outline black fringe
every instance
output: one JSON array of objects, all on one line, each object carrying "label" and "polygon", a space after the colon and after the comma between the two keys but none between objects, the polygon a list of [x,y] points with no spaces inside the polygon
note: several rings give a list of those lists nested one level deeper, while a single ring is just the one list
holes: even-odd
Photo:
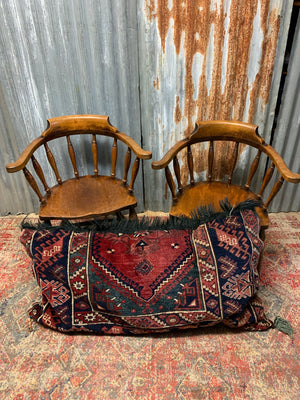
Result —
[{"label": "black fringe", "polygon": [[89,231],[104,232],[129,234],[138,231],[184,229],[195,229],[200,225],[209,222],[226,218],[232,215],[238,214],[241,210],[248,209],[254,210],[262,205],[261,201],[251,200],[247,200],[241,203],[236,206],[232,206],[227,199],[219,204],[223,210],[216,212],[212,206],[201,207],[193,212],[191,218],[186,216],[176,217],[170,216],[166,218],[156,217],[144,217],[140,219],[130,220],[131,219],[117,220],[116,218],[110,219],[88,221],[84,223],[74,223],[67,220],[63,220],[60,226],[51,226],[50,224],[39,222],[35,223],[26,221],[26,216],[21,224],[21,229],[46,230],[51,230],[62,229],[66,231],[83,232]]}]

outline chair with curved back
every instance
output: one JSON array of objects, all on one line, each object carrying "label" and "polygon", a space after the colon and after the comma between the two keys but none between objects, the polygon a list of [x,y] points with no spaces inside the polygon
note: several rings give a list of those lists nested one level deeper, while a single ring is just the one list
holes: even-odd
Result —
[{"label": "chair with curved back", "polygon": [[[220,210],[220,201],[227,199],[233,205],[251,199],[261,201],[261,207],[257,208],[261,223],[262,230],[268,227],[269,221],[267,208],[280,189],[284,181],[295,183],[300,182],[300,174],[292,173],[288,168],[281,157],[258,133],[258,126],[236,121],[208,121],[197,124],[193,132],[186,138],[179,141],[165,154],[161,160],[152,162],[152,168],[156,170],[164,168],[167,182],[172,195],[172,205],[170,211],[170,215],[177,217],[182,215],[189,216],[199,207],[212,205],[216,211]],[[257,153],[250,167],[250,171],[246,182],[242,185],[232,184],[232,179],[240,151],[244,149],[245,145],[257,148]],[[233,142],[231,158],[226,154],[228,165],[228,178],[224,180],[214,179],[214,172],[216,160],[216,142]],[[196,182],[194,178],[194,170],[193,145],[207,141],[207,176],[205,181]],[[262,152],[266,154],[271,161],[270,165],[262,179],[260,188],[257,193],[249,188],[257,171]],[[265,202],[261,199],[273,175],[275,166],[280,176],[274,185]],[[189,183],[185,184],[181,181],[183,171],[188,171]],[[173,163],[173,169],[177,184],[177,189],[170,167]],[[182,166],[179,162],[180,157],[188,165]],[[181,150],[186,150],[186,157],[181,157]]]},{"label": "chair with curved back", "polygon": [[[134,185],[138,172],[141,159],[151,159],[152,153],[148,151],[144,151],[134,140],[124,133],[118,131],[115,127],[111,125],[107,116],[91,115],[72,115],[49,119],[47,129],[27,146],[17,161],[6,166],[7,172],[12,173],[22,170],[28,182],[40,200],[39,216],[42,221],[49,221],[59,219],[65,220],[87,219],[114,214],[121,218],[123,210],[129,210],[130,219],[136,216],[135,210],[137,200],[133,193]],[[72,135],[87,135],[91,136],[90,145],[94,168],[93,174],[81,176],[78,170],[78,164],[71,139]],[[75,177],[63,181],[60,175],[56,160],[48,144],[62,137],[66,137],[66,142]],[[112,137],[111,164],[111,176],[99,175],[98,143],[102,137]],[[46,157],[55,175],[57,182],[55,186],[49,187],[43,171],[34,153],[41,146],[45,148]],[[116,169],[118,149],[118,142],[123,143],[127,149],[124,162],[124,174],[122,179],[116,178]],[[31,160],[33,168],[40,181],[39,185],[28,168],[28,161]],[[135,160],[132,166],[130,183],[127,182],[131,161],[132,152],[135,156]],[[45,192],[42,195],[42,186]]]}]

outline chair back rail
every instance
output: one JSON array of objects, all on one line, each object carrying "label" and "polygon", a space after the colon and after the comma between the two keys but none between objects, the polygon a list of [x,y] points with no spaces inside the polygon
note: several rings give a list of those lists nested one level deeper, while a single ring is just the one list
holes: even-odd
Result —
[{"label": "chair back rail", "polygon": [[[185,189],[187,190],[195,185],[194,172],[194,163],[192,147],[197,143],[208,142],[207,161],[207,182],[213,182],[213,175],[214,165],[217,161],[215,158],[215,142],[234,142],[232,155],[228,161],[228,175],[227,184],[232,186],[232,181],[241,148],[241,144],[256,148],[258,149],[255,157],[251,164],[246,183],[242,186],[246,191],[250,191],[250,187],[258,168],[262,153],[265,153],[271,161],[271,165],[267,170],[263,177],[261,186],[256,197],[261,199],[270,181],[276,168],[280,176],[271,189],[268,197],[266,201],[262,206],[265,211],[281,188],[284,180],[295,183],[300,182],[300,174],[292,173],[287,166],[279,154],[269,145],[264,140],[258,133],[258,127],[254,125],[236,121],[209,121],[196,124],[194,131],[186,138],[179,141],[164,155],[160,161],[155,161],[151,164],[153,169],[165,169],[166,180],[172,195],[173,205],[175,205]],[[185,147],[187,151],[187,168],[191,185],[183,187],[181,175],[181,170],[178,155]],[[177,188],[171,171],[168,164],[173,160],[173,169],[177,184]],[[184,161],[184,156],[180,158]]]},{"label": "chair back rail", "polygon": [[[110,178],[115,180],[118,155],[118,140],[128,147],[125,155],[124,166],[123,184],[127,189],[129,194],[133,193],[135,181],[139,170],[140,159],[151,159],[152,153],[144,150],[132,139],[127,135],[111,125],[107,116],[84,115],[76,115],[74,116],[67,116],[49,119],[47,129],[37,138],[30,143],[19,157],[17,161],[6,166],[7,171],[11,173],[22,170],[27,181],[38,197],[42,205],[46,203],[48,198],[51,194],[52,190],[47,183],[44,172],[34,152],[41,147],[44,147],[47,159],[56,179],[58,185],[63,185],[55,157],[48,143],[59,138],[65,137],[69,156],[73,169],[75,180],[80,179],[81,176],[78,170],[77,158],[79,154],[76,154],[72,141],[71,136],[76,135],[91,135],[91,150],[93,162],[93,176],[98,177],[99,173],[98,140],[100,136],[111,137],[113,140],[111,154],[111,169]],[[45,191],[45,196],[42,195],[39,185],[28,168],[28,161],[31,160],[34,171]],[[132,167],[130,185],[127,184],[128,175],[131,164],[131,157],[132,151],[136,157]]]}]

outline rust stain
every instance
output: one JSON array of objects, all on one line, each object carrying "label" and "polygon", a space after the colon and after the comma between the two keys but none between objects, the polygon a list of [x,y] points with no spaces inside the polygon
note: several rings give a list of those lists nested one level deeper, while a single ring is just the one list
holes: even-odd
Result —
[{"label": "rust stain", "polygon": [[228,51],[227,62],[226,81],[224,93],[221,96],[221,100],[224,105],[221,110],[217,119],[228,119],[243,120],[243,116],[245,108],[248,89],[248,66],[250,55],[250,48],[253,31],[253,23],[257,10],[258,1],[256,0],[249,2],[241,2],[237,0],[231,1],[230,18],[231,22],[229,27],[228,38]]},{"label": "rust stain", "polygon": [[[145,0],[147,15],[150,19],[156,21],[161,41],[162,51],[165,52],[166,40],[172,18],[174,22],[174,33],[173,38],[175,51],[178,56],[184,34],[185,79],[184,86],[185,90],[184,107],[181,111],[179,107],[179,100],[177,96],[174,119],[177,124],[184,116],[187,120],[187,128],[183,135],[187,136],[194,129],[193,122],[195,116],[197,121],[222,119],[231,120],[244,120],[246,108],[246,100],[249,92],[250,103],[246,122],[253,122],[256,109],[260,98],[264,106],[268,102],[280,23],[280,16],[277,9],[270,9],[270,0],[255,0],[244,2],[237,0],[231,0],[229,12],[229,16],[225,13],[227,1],[219,0],[215,9],[211,8],[211,1],[205,0],[189,0],[173,1],[169,10],[169,0]],[[260,28],[263,36],[262,53],[259,70],[251,87],[248,78],[248,72],[254,21],[258,10],[260,6]],[[215,152],[215,159],[218,166],[215,170],[215,177],[220,178],[229,173],[228,156],[232,151],[232,145],[222,146],[216,145]],[[202,67],[198,85],[198,97],[194,99],[195,90],[192,71],[193,59],[196,53],[200,53],[203,57]],[[207,150],[202,147],[194,151],[195,163],[195,172],[198,173],[206,169]],[[226,31],[224,20],[229,17],[229,21],[227,41],[226,80],[222,92],[222,69],[223,49]],[[208,53],[212,28],[213,26],[213,59]],[[210,88],[208,88],[208,81],[207,70],[210,75]],[[208,70],[208,62],[212,64]]]},{"label": "rust stain", "polygon": [[145,2],[145,15],[146,15],[148,20],[151,20],[156,17],[155,6],[155,1],[151,0]]},{"label": "rust stain", "polygon": [[261,22],[261,26],[264,33],[264,38],[262,46],[262,53],[261,66],[260,70],[255,79],[253,87],[250,94],[250,102],[249,117],[251,123],[255,113],[257,99],[260,97],[263,101],[263,104],[267,104],[269,98],[270,90],[272,79],[272,74],[276,53],[276,48],[277,40],[279,32],[280,24],[280,15],[278,15],[277,10],[271,10],[269,18],[269,24],[272,28],[270,33],[268,33],[268,28],[266,23],[268,11],[266,8],[264,11],[265,17]]},{"label": "rust stain", "polygon": [[159,90],[159,78],[157,75],[156,80],[157,81],[153,81],[153,86],[156,87],[157,90]]},{"label": "rust stain", "polygon": [[181,121],[182,114],[179,103],[179,96],[176,96],[176,100],[175,115],[175,122],[178,123]]}]

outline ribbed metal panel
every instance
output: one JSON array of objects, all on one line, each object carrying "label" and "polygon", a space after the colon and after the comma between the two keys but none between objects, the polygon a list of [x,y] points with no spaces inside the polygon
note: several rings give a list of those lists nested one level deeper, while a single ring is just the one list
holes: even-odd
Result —
[{"label": "ribbed metal panel", "polygon": [[[289,168],[294,172],[300,173],[300,74],[299,70],[300,66],[300,16],[298,16],[298,20],[295,32],[293,46],[291,52],[289,63],[288,72],[285,83],[283,95],[281,101],[280,111],[273,142],[274,148],[281,154]],[[300,184],[295,185],[285,183],[281,190],[271,205],[271,211],[275,212],[284,211],[300,211]]]},{"label": "ribbed metal panel", "polygon": [[[176,142],[192,132],[196,121],[220,119],[232,119],[255,123],[260,127],[259,131],[268,142],[270,136],[279,84],[292,4],[292,0],[248,1],[231,0],[207,1],[171,1],[148,0],[140,10],[144,17],[140,19],[140,56],[141,92],[143,140],[145,147],[153,149],[153,160],[158,160]],[[150,191],[146,199],[146,207],[154,209],[168,210],[170,203],[170,194],[166,187],[164,171],[153,171],[145,168],[145,181],[156,191]],[[203,160],[207,158],[207,148],[202,146],[194,153],[199,160],[195,166],[198,175],[205,173],[207,166]],[[234,177],[238,179],[244,175],[245,166],[249,167],[249,156],[246,152],[241,158]],[[220,146],[217,151],[217,158],[229,157]],[[219,175],[226,174],[220,162]],[[262,175],[266,165],[262,165],[258,175]],[[163,194],[168,192],[168,199],[164,201]],[[187,176],[187,171],[182,170],[182,174]]]},{"label": "ribbed metal panel", "polygon": [[[136,0],[125,1],[121,0],[67,0],[36,1],[28,0],[6,0],[0,2],[1,23],[0,28],[0,131],[1,143],[0,150],[1,162],[0,179],[1,213],[22,211],[27,212],[38,209],[38,201],[22,174],[6,174],[5,164],[16,160],[25,146],[45,129],[47,118],[73,114],[92,114],[109,115],[111,123],[141,144],[140,118],[137,27]],[[143,209],[143,188],[140,174],[136,183],[135,192]],[[67,148],[62,149],[58,146],[58,163],[64,162],[67,152]],[[88,145],[82,142],[80,147],[88,152]],[[42,165],[47,171],[47,163],[40,160]],[[71,169],[70,163],[66,163],[66,168]]]},{"label": "ribbed metal panel", "polygon": [[[293,0],[258,0],[249,2],[236,0],[187,1],[163,0],[72,0],[64,1],[0,0],[0,158],[0,213],[38,210],[38,200],[21,174],[6,174],[5,164],[14,161],[27,144],[46,128],[46,118],[74,114],[96,114],[109,115],[111,123],[153,152],[153,159],[160,159],[167,149],[191,131],[197,119],[238,119],[258,124],[262,135],[269,142]],[[164,200],[166,185],[163,171],[153,171],[149,160],[144,165],[144,183],[140,173],[135,192],[142,210],[144,185],[146,209],[169,210],[170,198]],[[68,171],[72,165],[66,158],[66,147],[57,146],[58,162],[63,162]],[[235,178],[241,177],[248,162],[248,154],[242,154]],[[84,153],[84,160],[91,164],[90,145],[81,140],[78,144]],[[294,148],[294,134],[281,130],[275,137],[293,138],[286,148]],[[107,161],[107,149],[104,145],[101,156]],[[291,154],[283,154],[290,168]],[[200,162],[196,167],[199,175],[204,169]],[[50,172],[47,163],[39,160],[44,168]]]}]

